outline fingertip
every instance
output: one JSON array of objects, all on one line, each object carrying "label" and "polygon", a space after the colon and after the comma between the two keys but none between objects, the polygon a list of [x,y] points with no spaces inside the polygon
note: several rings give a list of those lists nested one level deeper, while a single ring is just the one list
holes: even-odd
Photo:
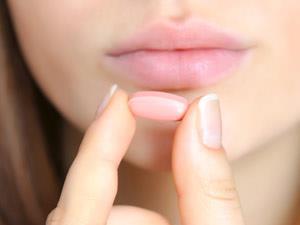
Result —
[{"label": "fingertip", "polygon": [[124,119],[122,120],[127,122],[125,123],[128,124],[131,126],[131,130],[134,132],[136,128],[136,119],[129,107],[128,103],[129,97],[128,93],[124,90],[120,88],[116,90],[115,95],[114,95],[108,110],[112,110],[113,112],[110,114],[115,114],[113,113],[119,114],[116,116],[120,116]]},{"label": "fingertip", "polygon": [[[121,119],[122,120],[126,122],[122,124],[129,124],[135,129],[136,124],[136,120],[130,109],[128,105],[129,96],[127,92],[118,86],[114,91],[106,105],[102,110],[96,117],[94,122],[99,123],[107,123],[105,122],[114,123],[120,123]],[[113,89],[113,87],[110,88]]]},{"label": "fingertip", "polygon": [[86,131],[80,147],[81,151],[86,148],[89,151],[93,151],[93,149],[97,149],[98,154],[103,153],[110,155],[109,157],[118,158],[118,162],[121,158],[127,149],[134,135],[136,128],[136,121],[134,117],[130,111],[127,103],[128,101],[128,97],[127,92],[120,88],[117,88],[111,96],[109,100],[103,110],[95,119],[89,126]]},{"label": "fingertip", "polygon": [[[235,183],[233,174],[222,143],[221,136],[221,114],[218,97],[215,95],[208,95],[208,96],[196,99],[190,104],[184,117],[176,132],[175,136],[172,163],[174,177],[181,213],[183,215],[185,224],[217,224],[221,222],[220,219],[225,217],[233,224],[242,224],[242,216],[239,198]],[[213,221],[212,223],[207,221]]]}]

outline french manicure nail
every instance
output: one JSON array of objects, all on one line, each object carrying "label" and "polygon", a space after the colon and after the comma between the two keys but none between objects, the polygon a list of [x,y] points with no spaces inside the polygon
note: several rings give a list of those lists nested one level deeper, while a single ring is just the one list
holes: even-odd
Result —
[{"label": "french manicure nail", "polygon": [[113,84],[110,88],[108,92],[103,99],[96,112],[96,116],[94,117],[96,117],[102,113],[102,112],[108,104],[110,100],[114,94],[118,87],[118,85],[117,84]]},{"label": "french manicure nail", "polygon": [[222,124],[221,120],[221,116],[219,100],[218,95],[213,93],[205,96],[200,99],[198,103],[198,110],[200,117],[200,131],[202,139],[203,144],[210,148],[217,149],[221,147],[222,143],[221,124]]}]

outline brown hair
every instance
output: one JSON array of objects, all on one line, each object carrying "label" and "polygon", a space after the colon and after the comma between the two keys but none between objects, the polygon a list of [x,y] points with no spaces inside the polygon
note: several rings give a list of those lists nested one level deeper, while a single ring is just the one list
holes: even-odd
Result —
[{"label": "brown hair", "polygon": [[[5,0],[0,0],[0,225],[36,225],[45,224],[46,218],[48,214],[56,205],[63,182],[65,176],[65,172],[60,162],[60,129],[63,122],[63,119],[42,93],[32,78],[24,60],[10,19],[8,7]],[[295,220],[300,225],[300,214],[295,214]]]},{"label": "brown hair", "polygon": [[0,1],[0,136],[0,225],[31,225],[44,224],[48,213],[55,205],[58,199],[63,177],[58,161],[59,143],[59,131],[60,125],[63,121],[59,114],[47,100],[41,92],[30,75],[30,71],[25,64],[19,47],[17,41],[9,15],[9,11],[5,1]]}]

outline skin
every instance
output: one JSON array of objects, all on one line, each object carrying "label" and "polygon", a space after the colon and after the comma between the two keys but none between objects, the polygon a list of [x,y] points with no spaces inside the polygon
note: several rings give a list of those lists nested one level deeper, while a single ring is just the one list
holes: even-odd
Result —
[{"label": "skin", "polygon": [[[80,131],[85,132],[93,120],[97,106],[113,83],[117,83],[127,94],[142,89],[129,82],[119,80],[115,74],[103,65],[102,60],[107,50],[129,35],[142,28],[144,24],[157,20],[181,21],[191,16],[198,17],[234,31],[247,38],[256,45],[249,60],[230,77],[215,85],[209,87],[190,90],[173,90],[169,92],[181,95],[191,101],[210,92],[218,93],[222,110],[223,144],[234,171],[245,208],[246,215],[253,224],[259,224],[258,217],[262,224],[272,224],[276,221],[285,221],[289,209],[277,206],[274,195],[278,196],[278,201],[293,206],[298,184],[295,172],[300,159],[296,151],[299,145],[297,136],[299,132],[296,128],[300,120],[300,79],[299,72],[300,43],[299,19],[300,5],[297,1],[289,0],[284,2],[277,0],[261,1],[257,0],[231,1],[127,1],[115,0],[85,1],[81,0],[71,1],[8,0],[15,28],[26,60],[33,73],[34,78],[44,93],[60,112],[69,121]],[[172,156],[174,152],[173,145],[177,129],[181,123],[161,123],[137,118],[136,131],[124,157],[125,161],[147,171],[155,170],[172,172]],[[138,190],[149,198],[140,197],[140,202],[150,201],[152,188]],[[258,208],[263,202],[274,215],[269,216]],[[150,183],[157,185],[172,185],[166,181],[157,182],[154,178]],[[143,181],[142,175],[137,176],[134,182]],[[252,187],[262,187],[254,195]],[[163,203],[162,208],[171,208],[169,204]],[[174,199],[177,195],[171,192],[169,198]],[[282,163],[283,158],[290,163]],[[132,192],[132,197],[140,194]],[[267,175],[269,182],[264,184]],[[173,217],[175,213],[166,213]],[[281,215],[279,220],[275,215]],[[121,25],[122,29],[115,29]],[[232,4],[236,7],[227,7]]]},{"label": "skin", "polygon": [[[166,225],[170,223],[165,218],[151,211],[131,206],[112,206],[117,191],[118,173],[118,168],[121,160],[125,154],[136,129],[136,122],[127,105],[128,97],[124,91],[120,90],[113,96],[109,105],[94,121],[87,130],[76,157],[68,173],[57,207],[49,214],[46,224],[52,225],[67,224],[158,224]],[[208,148],[202,144],[200,132],[198,132],[197,126],[199,119],[197,107],[198,99],[193,102],[180,125],[177,129],[173,149],[172,167],[177,191],[179,208],[183,224],[195,225],[200,224],[223,224],[240,225],[244,224],[239,198],[231,171],[224,149],[214,149]]]}]

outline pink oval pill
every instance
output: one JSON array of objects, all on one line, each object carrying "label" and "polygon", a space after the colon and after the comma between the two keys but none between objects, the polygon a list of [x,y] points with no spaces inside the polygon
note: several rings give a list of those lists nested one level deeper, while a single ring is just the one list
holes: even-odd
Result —
[{"label": "pink oval pill", "polygon": [[128,103],[131,110],[134,115],[150,119],[159,120],[181,120],[186,111],[188,105],[188,101],[183,97],[176,95],[164,92],[156,91],[140,91],[135,93],[131,95]]}]

